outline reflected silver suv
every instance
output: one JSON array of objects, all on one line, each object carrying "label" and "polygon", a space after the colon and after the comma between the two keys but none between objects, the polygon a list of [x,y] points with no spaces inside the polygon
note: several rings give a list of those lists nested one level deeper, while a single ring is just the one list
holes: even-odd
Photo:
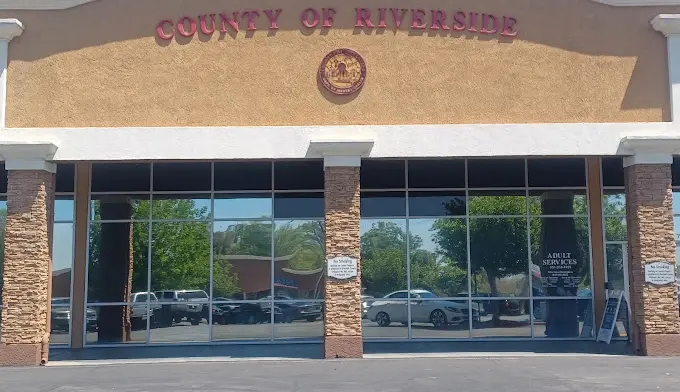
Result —
[{"label": "reflected silver suv", "polygon": [[[185,317],[193,325],[198,325],[203,318],[208,319],[208,310],[209,306],[205,303],[209,301],[207,293],[203,290],[163,290],[154,292],[159,301],[164,302],[161,309],[162,318],[168,318],[176,323],[181,322]],[[172,302],[171,305],[165,302]]]}]

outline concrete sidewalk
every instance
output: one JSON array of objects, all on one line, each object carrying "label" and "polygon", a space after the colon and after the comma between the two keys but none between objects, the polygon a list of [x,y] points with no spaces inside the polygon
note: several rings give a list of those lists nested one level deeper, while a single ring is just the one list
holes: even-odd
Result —
[{"label": "concrete sidewalk", "polygon": [[91,392],[112,391],[122,392],[215,391],[246,391],[269,392],[297,391],[304,392],[347,392],[499,391],[508,392],[580,391],[617,392],[680,391],[680,360],[673,358],[652,358],[628,356],[605,356],[588,354],[516,356],[504,357],[448,358],[370,359],[357,360],[247,361],[219,363],[215,362],[206,363],[192,362],[168,364],[126,364],[106,366],[65,366],[38,368],[0,369],[0,392],[27,392],[50,391],[68,392],[83,391]]}]

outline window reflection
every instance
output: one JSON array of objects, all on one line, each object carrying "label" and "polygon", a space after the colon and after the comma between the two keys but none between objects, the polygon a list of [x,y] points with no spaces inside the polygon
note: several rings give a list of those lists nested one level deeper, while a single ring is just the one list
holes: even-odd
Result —
[{"label": "window reflection", "polygon": [[[274,304],[274,337],[278,339],[319,340],[323,337],[323,318],[321,317],[323,304],[319,302],[301,302],[287,301],[280,300],[285,297],[276,296]],[[267,310],[272,308],[267,304]]]},{"label": "window reflection", "polygon": [[411,288],[428,290],[441,297],[457,297],[461,293],[467,293],[467,248],[466,233],[467,229],[465,219],[442,218],[440,219],[409,219],[409,226],[411,242],[409,245],[411,269],[410,268]]},{"label": "window reflection", "polygon": [[88,307],[87,314],[87,324],[86,341],[87,345],[98,344],[142,343],[146,342],[146,327],[148,315],[148,306],[144,303],[137,303],[130,305],[96,306]]},{"label": "window reflection", "polygon": [[69,337],[71,326],[71,311],[69,298],[61,298],[52,296],[50,324],[50,344],[57,345],[65,345],[69,343]]},{"label": "window reflection", "polygon": [[172,219],[185,220],[204,220],[209,218],[211,214],[211,203],[209,195],[154,195],[152,205],[152,220],[168,220]]},{"label": "window reflection", "polygon": [[201,290],[205,292],[209,291],[210,283],[210,233],[209,224],[202,222],[154,222],[152,228],[151,267],[151,291],[164,290]]},{"label": "window reflection", "polygon": [[[407,233],[405,220],[383,220],[361,219],[361,276],[363,293],[377,297],[381,297],[397,290],[403,290],[407,289],[406,272],[406,259]],[[416,241],[411,241],[412,245]]]},{"label": "window reflection", "polygon": [[149,195],[136,194],[122,195],[124,194],[108,195],[95,194],[91,195],[90,210],[90,220],[97,220],[118,221],[139,220],[148,220],[150,211],[149,208]]},{"label": "window reflection", "polygon": [[470,254],[473,292],[493,297],[506,296],[529,296],[529,285],[528,279],[527,224],[527,220],[523,218],[470,218]]},{"label": "window reflection", "polygon": [[[626,204],[625,193],[622,191],[608,190],[604,190],[603,199],[603,214],[606,216],[625,216],[626,212]],[[673,202],[674,201],[673,205],[675,206],[675,193]],[[680,204],[680,201],[677,203]]]},{"label": "window reflection", "polygon": [[608,217],[604,219],[605,229],[605,239],[608,241],[626,241],[627,237],[627,223],[625,217]]},{"label": "window reflection", "polygon": [[468,305],[468,300],[459,300],[429,298],[428,292],[421,292],[413,290],[410,303],[412,337],[417,338],[469,338]]},{"label": "window reflection", "polygon": [[479,319],[472,322],[472,337],[497,338],[531,337],[531,327],[529,305],[529,299],[510,299],[492,300],[488,301],[489,310],[480,315]]},{"label": "window reflection", "polygon": [[74,221],[74,203],[73,196],[65,196],[61,195],[56,197],[54,208],[54,221]]},{"label": "window reflection", "polygon": [[469,191],[469,211],[470,215],[490,216],[493,215],[526,215],[526,198],[524,191]]},{"label": "window reflection", "polygon": [[364,298],[362,306],[364,312],[362,322],[362,333],[364,339],[391,338],[395,338],[402,339],[408,337],[408,309],[407,290],[391,293],[381,298]]},{"label": "window reflection", "polygon": [[325,230],[323,221],[305,220],[293,220],[289,221],[277,221],[275,226],[274,261],[274,288],[276,297],[280,299],[294,299],[298,298],[311,299],[323,298],[324,289],[325,237]]},{"label": "window reflection", "polygon": [[226,300],[213,304],[213,316],[212,341],[219,341],[270,340],[272,335],[271,313],[267,310],[271,308],[271,303],[248,303]]},{"label": "window reflection", "polygon": [[587,198],[584,190],[579,190],[539,191],[533,190],[529,192],[530,197],[529,201],[530,205],[529,210],[531,215],[575,215],[573,214],[583,215],[587,214]]},{"label": "window reflection", "polygon": [[272,203],[271,194],[216,194],[214,202],[214,215],[215,219],[264,219],[271,218],[272,214]]},{"label": "window reflection", "polygon": [[213,256],[214,260],[213,273],[213,292],[214,300],[252,300],[268,296],[271,289],[271,267],[272,227],[271,222],[226,221],[214,222],[213,247]]},{"label": "window reflection", "polygon": [[59,297],[70,298],[71,284],[71,273],[73,258],[73,247],[74,227],[73,223],[55,223],[53,227],[52,272],[52,297]]},{"label": "window reflection", "polygon": [[91,222],[90,227],[90,233],[87,302],[121,303],[129,303],[132,292],[148,291],[148,243],[149,224],[145,222],[127,222],[105,223]]}]

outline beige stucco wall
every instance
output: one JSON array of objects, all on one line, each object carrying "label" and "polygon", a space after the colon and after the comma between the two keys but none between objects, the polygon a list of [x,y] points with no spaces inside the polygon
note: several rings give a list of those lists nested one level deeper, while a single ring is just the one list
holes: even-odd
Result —
[{"label": "beige stucco wall", "polygon": [[[613,7],[586,0],[460,0],[453,4],[444,0],[386,0],[380,3],[353,0],[314,4],[310,1],[292,0],[283,3],[271,0],[234,1],[214,0],[103,0],[63,11],[0,12],[0,17],[16,17],[25,23],[25,32],[10,43],[7,120],[8,127],[119,126],[160,126],[461,123],[594,122],[669,121],[669,111],[665,38],[648,25],[658,13],[680,12],[678,7]],[[470,33],[441,35],[431,31],[415,32],[403,27],[399,30],[354,30],[354,8],[360,6],[435,9],[473,11],[516,17],[519,36],[513,40]],[[155,25],[162,19],[215,12],[283,8],[277,31],[268,32],[265,14],[259,18],[255,32],[185,38],[162,41],[155,37]],[[317,67],[326,53],[341,46],[356,49],[367,62],[367,80],[360,94],[340,98],[325,91],[316,80]],[[336,7],[334,27],[328,31],[304,29],[299,21],[301,11],[308,7]]]}]

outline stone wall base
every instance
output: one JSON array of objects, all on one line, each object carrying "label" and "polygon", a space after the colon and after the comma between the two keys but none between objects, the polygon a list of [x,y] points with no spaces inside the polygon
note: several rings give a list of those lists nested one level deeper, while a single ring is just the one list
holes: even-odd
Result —
[{"label": "stone wall base", "polygon": [[0,343],[0,367],[5,366],[37,366],[41,364],[41,344],[12,344]]},{"label": "stone wall base", "polygon": [[362,336],[326,336],[324,343],[324,354],[326,359],[341,358],[363,358],[363,341]]},{"label": "stone wall base", "polygon": [[680,334],[648,334],[646,335],[642,335],[642,350],[641,355],[654,356],[680,356]]}]

